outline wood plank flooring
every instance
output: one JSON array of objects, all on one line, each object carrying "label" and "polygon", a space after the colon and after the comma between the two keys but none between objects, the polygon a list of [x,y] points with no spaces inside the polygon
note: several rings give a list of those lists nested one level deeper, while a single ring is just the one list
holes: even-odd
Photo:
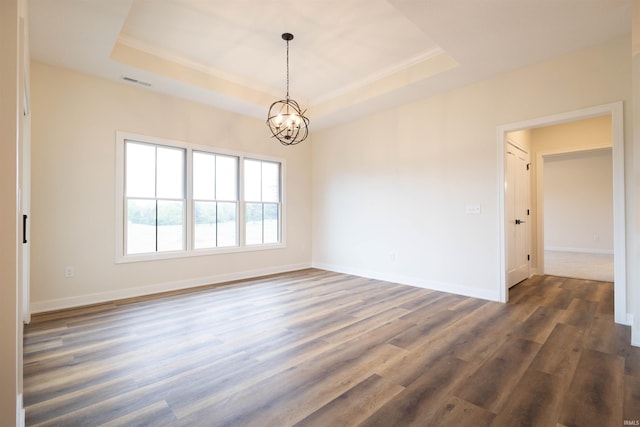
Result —
[{"label": "wood plank flooring", "polygon": [[24,333],[24,401],[28,426],[533,426],[620,426],[640,423],[640,348],[630,347],[630,328],[613,323],[613,284],[539,275],[512,288],[508,305],[320,270],[311,269],[218,286],[122,301],[34,316]]}]

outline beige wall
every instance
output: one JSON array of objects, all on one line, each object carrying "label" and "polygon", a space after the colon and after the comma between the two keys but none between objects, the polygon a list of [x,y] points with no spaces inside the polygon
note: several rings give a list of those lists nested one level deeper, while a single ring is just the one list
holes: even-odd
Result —
[{"label": "beige wall", "polygon": [[[316,266],[489,298],[498,299],[500,281],[498,200],[499,196],[497,126],[623,100],[628,103],[631,98],[630,39],[624,38],[511,72],[504,75],[314,134],[313,155],[313,259]],[[464,214],[467,204],[481,204],[481,215]],[[625,141],[631,141],[630,114],[625,110]]]},{"label": "beige wall", "polygon": [[19,321],[17,279],[17,249],[18,245],[16,164],[18,131],[17,127],[18,109],[18,61],[19,55],[18,0],[0,1],[0,175],[0,198],[2,205],[0,212],[0,382],[0,424],[8,426],[17,425],[18,421],[17,401],[20,393],[19,388],[21,340],[21,321]]},{"label": "beige wall", "polygon": [[[293,147],[284,147],[272,140],[264,122],[120,83],[116,83],[36,62],[31,64],[33,172],[32,223],[32,308],[36,311],[151,292],[310,266],[310,153],[310,142]],[[227,149],[282,158],[286,161],[285,204],[287,248],[280,249],[122,264],[115,264],[115,131],[123,131]],[[64,278],[65,265],[75,267],[75,277]]]}]

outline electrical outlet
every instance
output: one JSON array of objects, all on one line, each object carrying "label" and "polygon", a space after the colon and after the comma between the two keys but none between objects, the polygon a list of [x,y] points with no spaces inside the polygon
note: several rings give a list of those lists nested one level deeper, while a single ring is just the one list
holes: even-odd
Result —
[{"label": "electrical outlet", "polygon": [[66,278],[69,278],[74,277],[75,273],[75,271],[73,266],[67,266],[66,268],[65,266],[64,274]]}]

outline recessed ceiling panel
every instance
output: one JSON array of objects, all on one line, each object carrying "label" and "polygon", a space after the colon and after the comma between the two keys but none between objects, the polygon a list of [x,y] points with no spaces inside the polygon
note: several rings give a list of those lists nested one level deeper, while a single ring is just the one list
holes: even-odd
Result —
[{"label": "recessed ceiling panel", "polygon": [[276,91],[284,92],[286,84],[286,44],[280,37],[283,32],[292,32],[296,38],[290,42],[290,81],[292,96],[309,102],[363,81],[381,77],[425,58],[439,49],[426,34],[385,0],[312,0],[308,1],[292,0],[264,1],[238,0],[234,1],[168,0],[134,0],[121,33],[122,39],[138,48],[172,60],[204,67],[215,75],[257,88],[269,87]]}]

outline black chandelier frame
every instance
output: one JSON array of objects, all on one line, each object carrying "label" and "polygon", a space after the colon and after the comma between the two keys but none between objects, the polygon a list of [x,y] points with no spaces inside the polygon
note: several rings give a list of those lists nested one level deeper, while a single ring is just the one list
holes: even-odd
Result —
[{"label": "black chandelier frame", "polygon": [[298,103],[289,97],[289,41],[293,40],[294,36],[290,33],[282,33],[282,39],[286,41],[286,68],[287,72],[286,77],[286,98],[273,102],[270,107],[268,112],[267,123],[272,134],[281,144],[288,146],[298,144],[306,139],[308,134],[309,119],[305,116],[306,110],[302,110]]}]

